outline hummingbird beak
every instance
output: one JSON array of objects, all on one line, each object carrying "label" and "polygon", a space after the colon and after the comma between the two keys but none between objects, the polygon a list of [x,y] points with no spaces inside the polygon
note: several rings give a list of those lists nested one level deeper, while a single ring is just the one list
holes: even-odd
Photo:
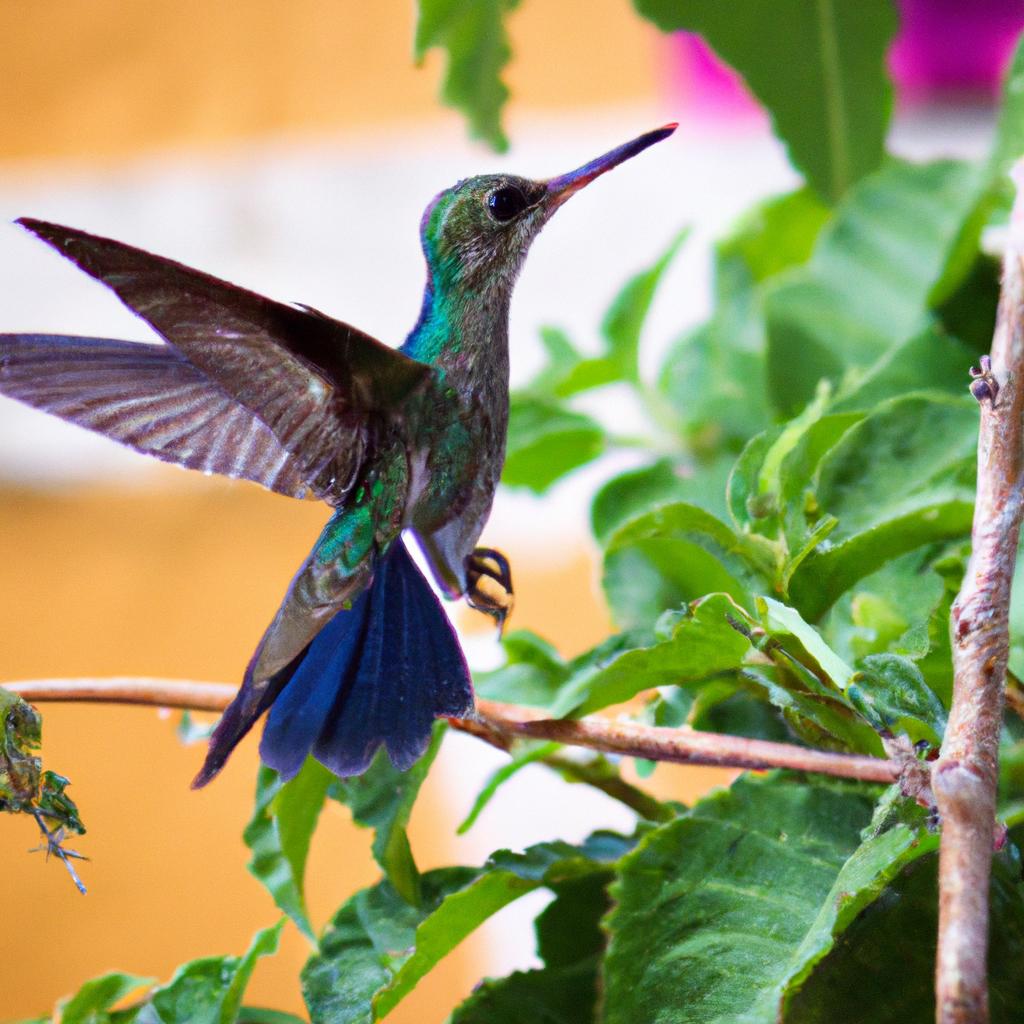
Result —
[{"label": "hummingbird beak", "polygon": [[644,134],[602,155],[571,172],[549,180],[545,184],[545,193],[541,201],[548,217],[571,196],[601,175],[638,154],[652,145],[669,137],[678,127],[678,123],[670,123],[656,130]]}]

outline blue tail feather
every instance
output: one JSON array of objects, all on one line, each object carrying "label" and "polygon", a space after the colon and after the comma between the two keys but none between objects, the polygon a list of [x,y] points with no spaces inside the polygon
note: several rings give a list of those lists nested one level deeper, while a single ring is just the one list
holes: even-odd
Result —
[{"label": "blue tail feather", "polygon": [[346,776],[365,772],[379,746],[384,745],[397,769],[406,770],[423,754],[429,742],[433,720],[440,716],[463,717],[474,708],[469,673],[455,633],[435,595],[400,540],[395,542],[378,564],[371,586],[355,600],[351,609],[336,613],[291,668],[291,674],[269,711],[260,747],[261,758],[287,779],[297,773],[309,752],[336,774]]}]

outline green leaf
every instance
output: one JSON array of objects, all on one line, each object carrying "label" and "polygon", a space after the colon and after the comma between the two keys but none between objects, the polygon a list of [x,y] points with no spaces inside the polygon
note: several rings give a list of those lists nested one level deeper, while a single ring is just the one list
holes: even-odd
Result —
[{"label": "green leaf", "polygon": [[664,610],[673,609],[715,591],[725,593],[742,606],[752,607],[751,593],[762,588],[772,569],[764,551],[747,538],[737,534],[714,516],[697,507],[680,502],[657,507],[625,524],[608,539],[605,556],[603,582],[610,606],[617,621],[624,626],[651,625]]},{"label": "green leaf", "polygon": [[243,957],[225,956],[202,958],[180,966],[168,984],[154,990],[135,1020],[136,1024],[233,1024],[237,1019],[243,996],[258,959],[276,952],[281,929],[284,923],[283,919],[275,925],[258,932]]},{"label": "green leaf", "polygon": [[781,742],[791,742],[792,734],[774,706],[765,699],[764,695],[755,692],[744,676],[733,679],[716,680],[700,688],[688,723],[696,730]]},{"label": "green leaf", "polygon": [[[876,362],[889,348],[921,332],[927,323],[933,292],[941,280],[947,293],[959,282],[949,269],[949,259],[977,202],[979,175],[971,166],[949,160],[916,166],[893,160],[854,188],[821,233],[809,263],[777,279],[764,295],[768,342],[768,389],[775,408],[790,417],[814,397],[820,379],[838,382],[849,369],[862,371]],[[970,263],[958,264],[961,278],[970,270]]]},{"label": "green leaf", "polygon": [[[769,454],[762,472],[762,494],[772,498],[782,513],[782,522],[788,553],[783,579],[784,586],[808,553],[809,541],[819,542],[832,533],[837,524],[831,508],[823,508],[813,487],[816,471],[823,458],[864,415],[857,413],[840,413],[823,416],[810,422],[802,432],[795,434],[788,430],[779,443]],[[783,454],[774,480],[769,468],[783,446],[791,442],[792,446]]]},{"label": "green leaf", "polygon": [[512,397],[506,457],[502,479],[508,486],[525,486],[540,494],[568,472],[596,458],[604,450],[605,442],[603,429],[590,417],[567,409],[553,402],[516,392]]},{"label": "green leaf", "polygon": [[547,708],[554,702],[562,685],[569,677],[571,669],[548,642],[530,631],[515,631],[505,636],[502,642],[506,656],[506,664],[496,670],[476,673],[474,677],[475,689],[479,695],[488,699],[537,707]]},{"label": "green leaf", "polygon": [[[928,1024],[935,1019],[934,988],[937,925],[936,856],[927,856],[914,863],[890,884],[876,902],[864,909],[798,991],[790,993],[784,1017],[786,1024],[818,1024],[822,1021],[840,1020],[845,1024]],[[994,858],[990,904],[989,963],[989,999],[992,1024],[1012,1024],[1018,1020],[1024,999],[1024,974],[1019,967],[1024,956],[1024,889],[1020,882],[1020,864],[1004,852]]]},{"label": "green leaf", "polygon": [[305,902],[305,869],[312,837],[333,777],[318,761],[308,758],[299,773],[288,782],[282,782],[277,773],[263,765],[258,772],[255,804],[252,816],[243,833],[243,840],[253,853],[247,868],[270,892],[278,908],[288,915],[311,941],[315,942],[315,933],[309,920]]},{"label": "green leaf", "polygon": [[521,1024],[526,1021],[548,1024],[596,1024],[595,1012],[598,958],[593,956],[567,967],[548,968],[514,973],[506,978],[484,980],[473,993],[451,1016],[449,1024]]},{"label": "green leaf", "polygon": [[686,465],[675,459],[663,458],[648,466],[620,474],[603,485],[594,497],[591,509],[591,526],[599,542],[605,543],[615,530],[631,519],[657,505],[682,501],[696,505],[720,518],[726,514],[724,498],[725,485],[733,460],[729,458],[719,459],[710,464]]},{"label": "green leaf", "polygon": [[804,187],[760,203],[743,215],[727,238],[718,244],[719,272],[732,261],[740,261],[754,283],[759,283],[788,269],[803,264],[810,258],[815,241],[830,215],[830,209],[818,199],[811,189]]},{"label": "green leaf", "polygon": [[414,50],[417,61],[421,61],[429,49],[439,47],[447,51],[447,69],[442,88],[442,101],[461,110],[468,117],[470,136],[484,140],[500,153],[508,149],[508,141],[501,127],[501,112],[509,93],[500,76],[511,55],[503,18],[518,5],[518,0],[418,0],[419,13]]},{"label": "green leaf", "polygon": [[726,499],[730,516],[736,529],[746,533],[755,532],[765,535],[770,535],[777,531],[779,510],[776,494],[772,493],[764,481],[763,468],[769,455],[786,432],[782,427],[772,427],[750,439],[742,450],[729,475],[726,491]]},{"label": "green leaf", "polygon": [[422,903],[416,908],[405,902],[386,881],[356,894],[340,909],[322,938],[320,951],[310,958],[302,972],[303,992],[314,1024],[362,1024],[380,1019],[393,1009],[426,973],[487,918],[512,901],[542,885],[552,886],[597,872],[607,874],[611,864],[627,851],[631,841],[610,833],[597,833],[578,848],[564,843],[543,843],[517,855],[501,850],[482,869],[448,868],[426,872],[422,877]]},{"label": "green leaf", "polygon": [[611,892],[615,907],[605,922],[611,937],[604,968],[605,1022],[611,1024],[657,1019],[664,1024],[704,1024],[713,1019],[738,1024],[777,1024],[789,993],[798,987],[864,907],[874,902],[904,865],[936,846],[935,837],[921,836],[903,824],[861,843],[861,831],[871,822],[873,801],[861,788],[775,775],[764,779],[742,778],[728,791],[707,798],[676,820],[649,833],[623,862]]},{"label": "green leaf", "polygon": [[568,882],[556,888],[557,898],[537,917],[538,954],[545,963],[542,969],[515,973],[505,978],[484,981],[452,1015],[451,1024],[519,1024],[523,1021],[538,1021],[547,1024],[593,1024],[597,1010],[599,958],[605,943],[599,921],[608,908],[607,879],[598,875]]},{"label": "green leaf", "polygon": [[977,355],[960,342],[932,325],[905,342],[886,351],[859,379],[851,378],[849,385],[840,391],[831,407],[832,411],[868,411],[883,401],[915,392],[938,391],[957,396],[963,396],[967,370]]},{"label": "green leaf", "polygon": [[773,642],[780,645],[790,656],[812,672],[815,677],[838,692],[845,693],[854,674],[853,669],[840,658],[823,640],[817,631],[802,618],[797,610],[767,597],[760,597],[758,601],[758,608],[764,629],[770,634]]},{"label": "green leaf", "polygon": [[[829,212],[808,189],[804,189],[767,201],[738,223],[732,234],[717,245],[715,253],[715,311],[707,323],[687,332],[671,346],[658,378],[658,387],[667,399],[687,446],[706,462],[715,455],[733,453],[770,422],[764,363],[765,333],[761,283],[806,261]],[[718,507],[699,500],[703,506],[717,512]]]},{"label": "green leaf", "polygon": [[621,381],[639,383],[638,354],[641,332],[659,283],[675,255],[689,234],[689,229],[677,234],[655,262],[629,279],[612,302],[602,322],[603,345],[600,354],[590,357],[582,355],[563,331],[552,327],[541,327],[541,340],[547,354],[547,363],[520,395],[513,396],[515,401],[567,398],[577,393]]},{"label": "green leaf", "polygon": [[348,778],[333,778],[327,795],[349,807],[355,824],[375,829],[372,851],[385,876],[404,899],[414,904],[420,901],[419,874],[408,840],[406,829],[417,795],[440,748],[447,725],[440,721],[435,723],[431,743],[424,755],[407,771],[400,771],[392,765],[383,748],[379,750],[368,770],[359,776]]},{"label": "green leaf", "polygon": [[305,1019],[286,1012],[262,1008],[243,1006],[239,1013],[238,1020],[239,1024],[306,1024]]},{"label": "green leaf", "polygon": [[155,979],[117,972],[113,972],[84,983],[76,994],[58,1004],[58,1012],[62,1024],[107,1024],[111,1021],[112,1007],[138,989],[152,985]]},{"label": "green leaf", "polygon": [[913,743],[924,741],[937,749],[943,737],[947,718],[944,707],[933,691],[929,688],[917,666],[911,660],[892,654],[876,654],[866,658],[847,689],[848,696],[863,716],[880,735],[906,734]]},{"label": "green leaf", "polygon": [[789,586],[790,599],[806,618],[816,620],[848,589],[891,559],[925,544],[965,536],[970,528],[973,503],[977,410],[974,401],[914,395],[885,403],[845,433],[820,462],[813,487],[815,506],[839,518],[835,532],[796,569]]},{"label": "green leaf", "polygon": [[933,568],[936,553],[926,548],[902,556],[889,562],[878,571],[861,580],[834,605],[823,624],[823,633],[832,647],[849,662],[857,661],[871,654],[894,653],[917,659],[925,657],[931,649],[930,621],[943,597],[944,589],[943,577]]},{"label": "green leaf", "polygon": [[601,331],[606,343],[608,356],[614,361],[618,369],[618,378],[635,383],[639,381],[638,355],[641,332],[658,286],[667,268],[690,234],[690,229],[686,228],[676,235],[662,254],[653,264],[630,279],[617,295],[602,321]]},{"label": "green leaf", "polygon": [[[745,312],[734,309],[731,316],[720,307],[708,322],[685,334],[671,345],[657,383],[678,421],[678,428],[691,450],[706,459],[723,450],[735,452],[751,435],[764,428],[771,418],[766,398],[760,310],[748,295],[745,299],[749,307]],[[756,337],[748,347],[738,332],[736,317],[748,318]]]},{"label": "green leaf", "polygon": [[751,640],[773,665],[771,670],[751,667],[744,670],[744,680],[762,687],[768,699],[783,712],[789,725],[810,744],[831,749],[850,750],[879,756],[883,752],[878,737],[870,726],[866,724],[846,693],[854,671],[823,640],[817,631],[802,619],[796,610],[766,597],[759,597],[758,605],[761,624],[759,629],[750,631]]},{"label": "green leaf", "polygon": [[1013,58],[1006,74],[992,152],[989,158],[986,176],[991,183],[994,204],[1004,218],[1009,213],[1016,191],[1008,176],[1013,165],[1024,153],[1024,40],[1019,39]]},{"label": "green leaf", "polygon": [[471,828],[502,785],[527,766],[544,760],[559,750],[561,745],[556,742],[545,742],[537,744],[525,743],[518,751],[513,753],[511,760],[493,773],[488,779],[478,795],[469,813],[457,828],[457,834],[465,834]]},{"label": "green leaf", "polygon": [[973,463],[978,421],[976,403],[967,397],[960,399],[911,395],[885,404],[849,430],[819,463],[815,493],[819,504],[840,519],[834,540],[844,539],[883,523],[910,504],[930,501],[935,493],[948,487],[968,493],[973,489],[973,480],[962,480],[954,474],[966,463]]},{"label": "green leaf", "polygon": [[827,0],[744,0],[725,5],[715,0],[633,0],[637,10],[664,31],[686,30],[700,33],[719,56],[737,70],[772,117],[774,128],[789,150],[790,158],[825,201],[837,202],[853,182],[876,168],[882,159],[885,134],[892,103],[892,90],[884,65],[886,51],[897,27],[897,17],[889,0],[862,0],[853,4]]},{"label": "green leaf", "polygon": [[612,660],[589,665],[572,677],[564,686],[552,710],[553,717],[563,717],[571,713],[580,716],[630,699],[641,691],[664,685],[696,682],[739,667],[750,648],[747,638],[733,627],[730,620],[744,613],[725,594],[713,594],[685,607],[671,618],[668,638],[663,642],[622,652]]},{"label": "green leaf", "polygon": [[539,330],[540,339],[547,355],[547,362],[543,369],[533,378],[527,390],[540,396],[555,397],[561,384],[583,359],[569,337],[562,329],[552,326],[541,326]]},{"label": "green leaf", "polygon": [[665,802],[658,800],[645,791],[627,782],[620,773],[620,759],[570,749],[564,753],[553,755],[545,762],[546,766],[557,772],[567,783],[589,785],[628,807],[645,821],[665,821],[671,819],[678,812],[680,805],[673,801]]}]

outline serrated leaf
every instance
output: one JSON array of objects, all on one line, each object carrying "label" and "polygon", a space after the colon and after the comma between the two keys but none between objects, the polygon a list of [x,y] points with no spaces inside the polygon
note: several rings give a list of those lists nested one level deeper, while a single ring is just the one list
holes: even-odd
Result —
[{"label": "serrated leaf", "polygon": [[946,724],[946,712],[938,698],[928,686],[916,665],[908,659],[892,654],[875,654],[866,658],[847,689],[847,695],[863,716],[880,735],[905,734],[913,744],[923,740],[936,749],[941,742]]},{"label": "serrated leaf", "polygon": [[527,487],[540,494],[568,472],[596,458],[605,449],[604,430],[591,417],[567,409],[556,403],[516,392],[512,397],[506,457],[502,478],[507,485]]},{"label": "serrated leaf", "polygon": [[777,1024],[788,995],[832,947],[861,910],[874,901],[903,866],[935,846],[936,840],[900,825],[862,843],[861,832],[872,818],[873,799],[861,789],[776,775],[766,779],[742,778],[729,791],[704,799],[689,812],[648,834],[624,861],[611,891],[615,907],[605,922],[611,939],[604,966],[605,1022],[611,1024],[657,1019],[665,1024],[704,1024],[715,1019],[737,1024]]},{"label": "serrated leaf", "polygon": [[180,966],[168,984],[153,991],[135,1019],[135,1024],[233,1024],[237,1019],[243,996],[258,959],[276,953],[281,929],[284,923],[283,919],[275,925],[258,932],[243,957],[227,956],[202,958]]},{"label": "serrated leaf", "polygon": [[471,136],[485,141],[500,153],[508,149],[508,141],[501,127],[501,113],[509,92],[499,76],[512,55],[503,20],[518,4],[518,0],[477,0],[467,3],[462,0],[418,0],[419,15],[415,40],[415,57],[421,61],[429,49],[439,47],[447,52],[447,67],[442,89],[442,98],[445,103],[461,110],[467,117]]},{"label": "serrated leaf", "polygon": [[315,942],[315,933],[309,920],[305,902],[305,868],[311,842],[333,775],[313,758],[308,758],[299,773],[288,782],[282,782],[277,773],[262,764],[259,769],[253,814],[243,833],[243,840],[253,853],[247,869],[270,891],[276,905],[293,920],[310,941]]},{"label": "serrated leaf", "polygon": [[762,588],[772,569],[764,551],[701,508],[681,502],[660,506],[624,525],[609,538],[605,553],[603,583],[610,606],[617,621],[624,626],[651,625],[664,610],[677,608],[706,594],[720,592],[728,594],[739,604],[752,609],[752,593]]},{"label": "serrated leaf", "polygon": [[771,115],[775,132],[786,145],[792,161],[826,202],[838,201],[852,183],[876,168],[882,159],[884,140],[892,103],[892,89],[884,65],[885,53],[898,25],[894,9],[887,0],[862,0],[854,4],[825,0],[750,0],[724,5],[714,0],[633,0],[637,10],[664,31],[686,30],[700,33],[710,46],[745,79],[747,85]]},{"label": "serrated leaf", "polygon": [[422,901],[418,908],[406,903],[386,880],[355,895],[341,908],[322,937],[320,952],[311,957],[302,971],[303,993],[314,1024],[361,1024],[378,1020],[392,1010],[430,969],[487,918],[512,901],[542,885],[555,885],[596,872],[607,873],[612,863],[630,848],[630,840],[610,833],[597,833],[578,848],[564,843],[542,843],[520,854],[499,850],[483,868],[443,868],[422,875]]},{"label": "serrated leaf", "polygon": [[918,166],[892,160],[853,189],[822,232],[808,264],[777,279],[766,292],[768,387],[773,405],[783,415],[792,416],[814,397],[820,379],[838,382],[849,369],[866,370],[890,348],[925,329],[937,284],[951,292],[971,268],[968,262],[959,263],[959,278],[949,267],[950,252],[957,246],[977,200],[979,173],[971,166],[947,160]]},{"label": "serrated leaf", "polygon": [[732,626],[730,619],[743,614],[733,601],[725,594],[712,594],[686,607],[673,618],[670,636],[661,643],[624,651],[608,662],[588,666],[576,674],[564,685],[552,710],[553,717],[580,716],[630,699],[640,692],[664,685],[696,682],[739,667],[750,648],[748,640]]},{"label": "serrated leaf", "polygon": [[138,989],[152,985],[155,979],[117,972],[113,972],[84,983],[76,994],[58,1003],[58,1013],[62,1024],[108,1024],[111,1019],[112,1008]]},{"label": "serrated leaf", "polygon": [[977,410],[973,401],[914,395],[885,403],[846,432],[819,463],[814,490],[817,507],[837,517],[839,524],[826,545],[819,546],[795,571],[789,585],[790,600],[810,621],[819,618],[841,594],[889,560],[927,543],[955,539],[969,533],[973,507]]},{"label": "serrated leaf", "polygon": [[327,795],[349,807],[355,824],[374,829],[372,852],[386,877],[403,898],[412,903],[419,903],[419,874],[408,840],[406,829],[418,793],[440,748],[447,727],[443,720],[434,724],[432,741],[422,757],[408,771],[400,771],[393,766],[384,749],[379,750],[369,769],[360,776],[332,779]]}]

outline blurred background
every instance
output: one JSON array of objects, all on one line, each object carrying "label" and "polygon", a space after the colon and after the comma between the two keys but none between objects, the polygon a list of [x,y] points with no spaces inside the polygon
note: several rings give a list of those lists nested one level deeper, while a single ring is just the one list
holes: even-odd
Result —
[{"label": "blurred background", "polygon": [[[112,296],[9,223],[20,214],[50,219],[122,239],[284,300],[303,301],[397,345],[415,321],[424,280],[416,227],[428,198],[460,177],[501,168],[540,178],[560,173],[668,119],[683,122],[673,139],[603,179],[560,212],[531,252],[512,307],[513,379],[525,379],[539,364],[538,326],[555,323],[596,349],[600,316],[617,288],[687,224],[694,232],[665,280],[643,338],[645,360],[708,310],[709,244],[756,198],[784,189],[796,180],[762,116],[731,75],[694,38],[662,36],[620,0],[533,0],[510,16],[508,155],[466,141],[462,117],[437,101],[444,60],[436,51],[417,69],[411,57],[416,14],[411,3],[365,4],[350,0],[150,1],[0,0],[0,330],[93,334],[144,340],[151,336]],[[0,405],[0,679],[132,674],[234,681],[326,516],[324,507],[272,496],[249,484],[202,478],[143,459],[7,401]],[[0,1018],[13,1019],[45,1011],[87,978],[115,968],[164,979],[187,958],[244,951],[253,932],[277,919],[270,897],[246,872],[241,832],[251,808],[257,743],[247,741],[216,784],[199,794],[187,789],[203,750],[180,744],[174,717],[139,708],[45,706],[45,764],[68,775],[89,833],[74,845],[93,859],[81,869],[90,894],[82,899],[57,866],[25,852],[37,839],[29,819],[0,819],[4,927],[0,933]],[[991,133],[991,99],[1024,14],[1022,2],[904,0],[903,28],[889,56],[900,94],[893,148],[913,156],[981,154]],[[522,771],[463,838],[454,829],[502,755],[466,737],[450,735],[411,824],[420,867],[478,862],[499,847],[557,837],[575,841],[599,826],[630,828],[629,812],[599,795],[556,782],[540,768]],[[534,629],[572,656],[609,633],[587,526],[588,496],[615,467],[603,463],[577,473],[542,500],[503,490],[483,540],[509,553],[517,576],[515,627]],[[535,904],[509,907],[469,940],[394,1013],[394,1021],[441,1021],[479,978],[522,966]],[[321,926],[349,893],[376,878],[368,840],[335,805],[314,841],[308,884],[313,922]],[[309,949],[291,928],[278,956],[260,963],[246,1002],[300,1012],[297,972]],[[659,795],[686,801],[729,777],[722,771],[662,767],[651,781]],[[485,668],[501,656],[488,620],[452,608],[473,664]],[[611,401],[603,410],[628,426],[631,410]]]}]

